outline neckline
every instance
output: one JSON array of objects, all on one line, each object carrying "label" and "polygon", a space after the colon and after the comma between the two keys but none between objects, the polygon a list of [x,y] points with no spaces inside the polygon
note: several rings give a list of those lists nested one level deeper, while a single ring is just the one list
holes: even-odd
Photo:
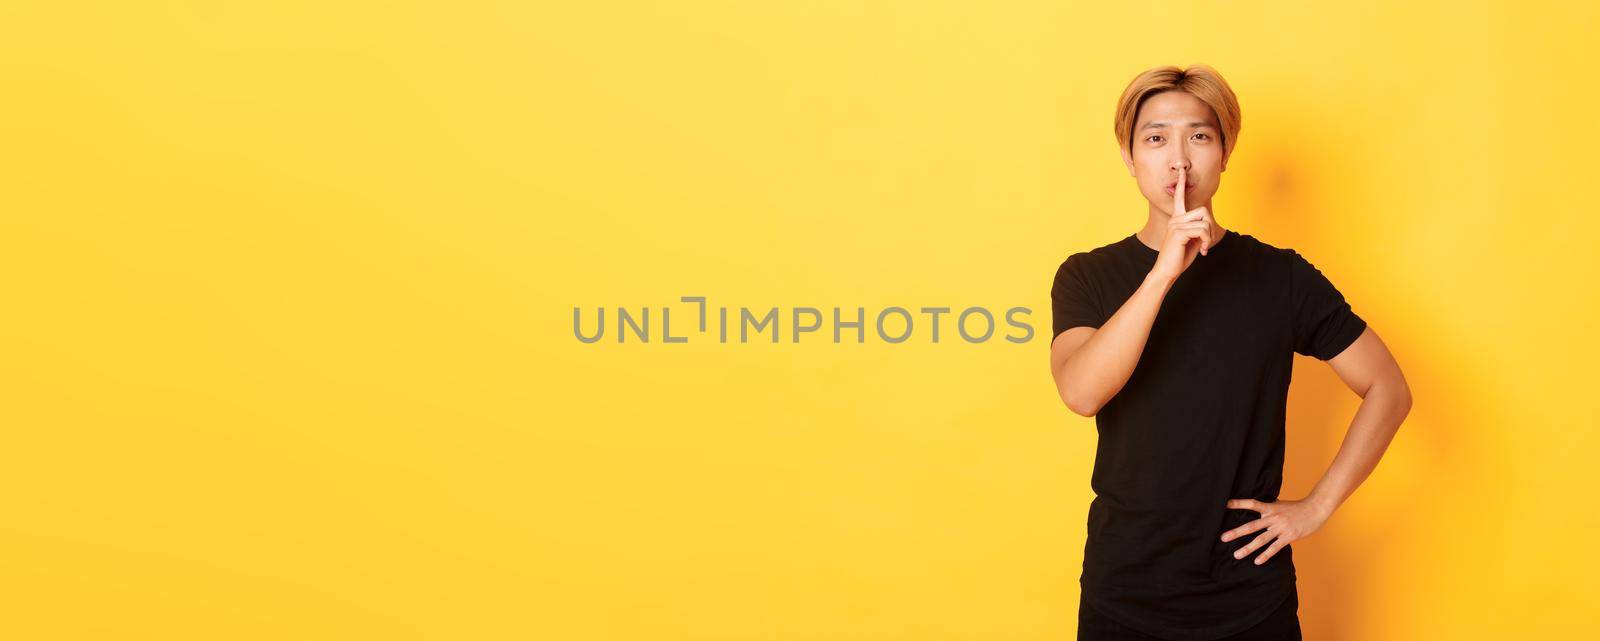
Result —
[{"label": "neckline", "polygon": [[[1223,233],[1215,244],[1209,249],[1209,255],[1238,243],[1227,239],[1241,234],[1232,230],[1224,228]],[[1139,250],[1141,250],[1141,254],[1151,258],[1159,256],[1159,250],[1152,248],[1145,244],[1139,238],[1136,232],[1129,235],[1125,240],[1129,242]]]}]

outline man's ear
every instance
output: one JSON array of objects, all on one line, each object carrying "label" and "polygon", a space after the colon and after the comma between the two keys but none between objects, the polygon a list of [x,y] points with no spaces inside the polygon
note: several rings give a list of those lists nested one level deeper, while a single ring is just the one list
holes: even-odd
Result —
[{"label": "man's ear", "polygon": [[1231,151],[1229,154],[1225,154],[1221,162],[1221,166],[1219,170],[1219,173],[1227,171],[1226,170],[1228,160],[1231,155]]},{"label": "man's ear", "polygon": [[1121,154],[1127,168],[1131,177],[1136,177],[1133,161],[1130,150],[1127,148],[1123,148]]}]

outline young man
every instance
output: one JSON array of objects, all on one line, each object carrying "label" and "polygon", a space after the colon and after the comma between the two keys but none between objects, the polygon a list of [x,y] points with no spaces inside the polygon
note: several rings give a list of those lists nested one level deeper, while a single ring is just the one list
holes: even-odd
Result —
[{"label": "young man", "polygon": [[[1074,413],[1095,417],[1098,432],[1081,588],[1079,639],[1164,639],[1174,641],[1300,640],[1297,585],[1290,544],[1317,531],[1375,467],[1412,404],[1407,382],[1387,347],[1327,278],[1301,254],[1219,226],[1211,204],[1241,126],[1237,99],[1224,80],[1208,66],[1154,68],[1137,76],[1121,97],[1114,125],[1124,161],[1150,206],[1144,228],[1114,243],[1071,255],[1059,266],[1052,288],[1054,337],[1050,365],[1061,399]],[[1295,352],[1325,361],[1363,401],[1331,466],[1306,498],[1280,501],[1287,397]]]}]

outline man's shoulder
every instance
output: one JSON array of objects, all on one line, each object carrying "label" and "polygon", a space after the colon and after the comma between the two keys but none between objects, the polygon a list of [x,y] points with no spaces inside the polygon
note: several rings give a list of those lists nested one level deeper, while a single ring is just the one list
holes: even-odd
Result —
[{"label": "man's shoulder", "polygon": [[1058,268],[1058,273],[1075,270],[1079,271],[1101,265],[1113,257],[1125,254],[1128,248],[1127,244],[1130,238],[1134,238],[1132,235],[1095,247],[1072,252],[1061,262]]},{"label": "man's shoulder", "polygon": [[1271,253],[1284,251],[1284,249],[1269,242],[1253,234],[1247,233],[1232,229],[1228,229],[1228,235],[1253,251]]},{"label": "man's shoulder", "polygon": [[1251,234],[1229,230],[1230,235],[1237,236],[1231,240],[1241,241],[1241,245],[1248,253],[1271,258],[1277,260],[1276,264],[1281,265],[1286,261],[1298,255],[1297,251],[1290,247],[1276,245]]}]

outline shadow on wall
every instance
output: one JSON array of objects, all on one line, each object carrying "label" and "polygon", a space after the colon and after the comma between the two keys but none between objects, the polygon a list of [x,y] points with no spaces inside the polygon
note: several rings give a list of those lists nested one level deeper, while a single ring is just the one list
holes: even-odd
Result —
[{"label": "shadow on wall", "polygon": [[[1430,317],[1424,309],[1382,309],[1367,301],[1406,301],[1406,296],[1362,296],[1385,286],[1406,288],[1404,278],[1374,280],[1371,275],[1392,272],[1379,264],[1362,270],[1370,279],[1359,281],[1330,272],[1329,276],[1395,355],[1406,375],[1415,404],[1374,472],[1321,530],[1293,545],[1301,599],[1300,616],[1305,638],[1332,641],[1376,639],[1371,632],[1428,610],[1427,603],[1394,602],[1394,597],[1426,599],[1426,592],[1381,584],[1385,577],[1419,575],[1405,566],[1419,562],[1406,553],[1436,529],[1425,525],[1473,513],[1473,494],[1452,489],[1475,486],[1494,457],[1470,430],[1441,431],[1428,426],[1471,425],[1487,401],[1472,393],[1487,376],[1454,362],[1446,344],[1425,327],[1413,325]],[[1255,235],[1274,245],[1298,249],[1315,264],[1333,263],[1328,251],[1348,252],[1365,260],[1382,260],[1387,248],[1357,245],[1387,243],[1385,235],[1348,227],[1353,219],[1367,224],[1378,219],[1368,213],[1351,218],[1334,209],[1345,207],[1378,207],[1360,168],[1335,166],[1343,158],[1360,158],[1359,153],[1315,154],[1306,150],[1337,142],[1341,132],[1330,130],[1322,142],[1296,138],[1293,148],[1264,136],[1254,139],[1255,173],[1233,177]],[[1324,362],[1296,355],[1288,406],[1285,481],[1280,498],[1303,499],[1332,463],[1361,401]],[[1337,194],[1298,178],[1303,176],[1341,176]],[[1304,104],[1308,115],[1324,109]]]}]

